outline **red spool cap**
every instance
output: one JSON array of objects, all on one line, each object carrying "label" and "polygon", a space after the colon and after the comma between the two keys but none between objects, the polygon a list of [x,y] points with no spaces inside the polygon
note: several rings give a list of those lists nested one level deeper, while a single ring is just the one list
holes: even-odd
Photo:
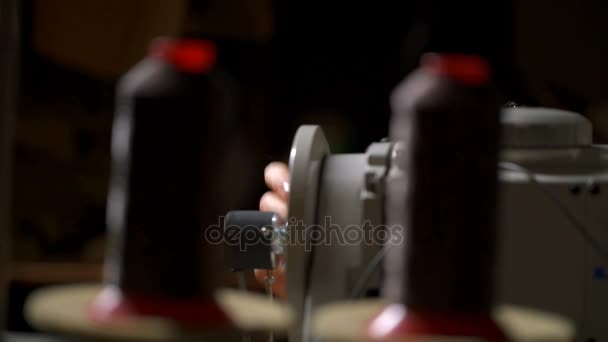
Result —
[{"label": "red spool cap", "polygon": [[192,39],[182,39],[160,38],[155,40],[150,44],[149,51],[150,55],[161,59],[171,64],[181,71],[192,73],[205,73],[212,69],[216,61],[217,50],[215,45],[209,41]]},{"label": "red spool cap", "polygon": [[179,325],[187,327],[206,328],[212,330],[232,327],[232,323],[227,315],[213,299],[175,299],[127,296],[120,289],[107,285],[88,306],[88,318],[100,324],[113,322],[136,317],[162,317],[173,321]]},{"label": "red spool cap", "polygon": [[430,53],[422,56],[421,65],[428,70],[437,74],[445,76],[469,85],[481,86],[489,83],[491,74],[490,67],[487,61],[479,56],[455,54],[440,54]]}]

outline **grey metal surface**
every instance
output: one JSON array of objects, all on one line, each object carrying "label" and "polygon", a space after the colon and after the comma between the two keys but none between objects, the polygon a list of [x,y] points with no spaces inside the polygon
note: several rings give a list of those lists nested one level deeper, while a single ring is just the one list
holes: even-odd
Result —
[{"label": "grey metal surface", "polygon": [[[500,171],[501,189],[499,255],[497,268],[497,285],[499,302],[533,307],[555,312],[573,320],[577,326],[578,341],[608,341],[608,326],[605,321],[608,314],[608,255],[600,251],[608,251],[608,169],[608,148],[601,146],[591,146],[587,148],[540,151],[533,150],[505,151],[502,159],[515,162],[533,172],[538,184],[531,183],[529,173],[513,171]],[[569,220],[568,215],[572,215],[576,221]]]},{"label": "grey metal surface", "polygon": [[[286,277],[287,299],[298,315],[305,311],[306,289],[308,285],[307,276],[308,264],[310,260],[311,252],[306,250],[306,241],[298,241],[294,243],[292,239],[302,237],[306,240],[308,228],[315,224],[316,203],[318,188],[319,177],[324,157],[330,153],[329,146],[322,130],[319,126],[306,125],[300,127],[296,133],[290,154],[289,166],[291,175],[290,194],[288,206],[288,232],[290,236],[290,240],[286,248]],[[289,334],[291,341],[301,341],[302,324],[296,324]],[[302,321],[302,317],[298,317],[297,321]]]},{"label": "grey metal surface", "polygon": [[578,113],[555,109],[531,107],[515,107],[503,109],[501,117],[502,133],[502,147],[532,148],[571,147],[589,146],[592,142],[592,131],[591,122]]},{"label": "grey metal surface", "polygon": [[[288,210],[290,242],[287,246],[287,299],[301,316],[297,325],[290,334],[290,340],[307,340],[309,313],[321,305],[334,301],[347,299],[360,281],[363,271],[381,248],[372,234],[374,229],[381,229],[383,222],[384,182],[392,144],[385,142],[371,144],[366,153],[331,155],[321,128],[317,126],[301,126],[296,135],[291,152],[290,167],[292,175]],[[361,290],[378,286],[379,278],[376,273]]]},{"label": "grey metal surface", "polygon": [[317,206],[317,228],[319,241],[314,246],[314,261],[311,275],[312,279],[310,291],[313,307],[333,301],[347,298],[353,285],[349,280],[349,272],[363,265],[363,250],[365,246],[361,221],[363,207],[361,201],[361,192],[364,187],[364,174],[366,170],[366,154],[340,154],[328,156],[325,162],[320,182],[319,196]]},{"label": "grey metal surface", "polygon": [[[384,246],[385,241],[379,241],[382,234],[381,230],[386,230],[385,223],[384,207],[386,186],[386,177],[390,168],[390,164],[392,159],[393,144],[389,142],[378,142],[370,144],[365,153],[366,161],[364,180],[364,185],[360,193],[360,199],[362,207],[362,215],[360,220],[364,227],[364,234],[371,234],[374,239],[374,243],[365,245],[361,247],[362,259],[362,263],[353,270],[350,283],[355,285],[355,287],[364,284],[359,282],[364,280],[367,284],[361,291],[376,289],[380,289],[380,276],[382,267],[378,265],[371,266],[370,264],[374,258],[378,258],[378,254]],[[371,270],[373,272],[368,279],[363,280],[361,277],[366,276],[364,273]],[[359,290],[360,289],[354,288],[352,290]],[[370,267],[374,267],[373,271]],[[354,295],[354,291],[350,292]]]},{"label": "grey metal surface", "polygon": [[[584,273],[584,255],[585,243],[582,238],[554,205],[537,189],[529,183],[518,183],[502,182],[501,187],[502,194],[500,210],[499,253],[497,269],[498,298],[500,302],[534,307],[559,313],[580,322],[583,311],[582,288]],[[568,183],[545,185],[575,212],[579,215],[583,213],[584,207],[581,201],[570,194]]]}]

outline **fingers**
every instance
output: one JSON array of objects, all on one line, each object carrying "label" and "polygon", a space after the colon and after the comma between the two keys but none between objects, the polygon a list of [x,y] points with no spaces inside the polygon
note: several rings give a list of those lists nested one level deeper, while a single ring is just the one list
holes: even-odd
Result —
[{"label": "fingers", "polygon": [[[259,206],[261,211],[268,211],[275,212],[280,218],[282,224],[286,221],[287,213],[287,203],[289,195],[289,186],[290,178],[289,169],[286,164],[279,162],[273,162],[266,167],[264,173],[265,182],[271,191],[266,192],[260,200]],[[263,270],[255,270],[255,274],[256,278],[260,283],[264,284],[270,271],[274,277],[273,290],[274,294],[281,298],[286,298],[285,268],[284,261],[280,259],[277,266],[273,271]]]},{"label": "fingers", "polygon": [[265,182],[272,192],[274,192],[284,201],[288,201],[289,187],[290,177],[289,170],[288,166],[284,163],[278,162],[271,162],[265,169],[264,174]]},{"label": "fingers", "polygon": [[282,199],[278,194],[274,192],[269,191],[264,194],[260,200],[259,207],[261,211],[268,211],[276,213],[281,218],[281,223],[285,222],[287,215],[287,204],[286,200]]}]

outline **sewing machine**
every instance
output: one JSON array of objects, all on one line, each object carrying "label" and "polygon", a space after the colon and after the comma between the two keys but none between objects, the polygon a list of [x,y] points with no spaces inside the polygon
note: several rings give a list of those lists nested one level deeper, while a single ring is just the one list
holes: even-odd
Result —
[{"label": "sewing machine", "polygon": [[608,149],[604,146],[592,144],[592,128],[590,122],[577,113],[538,108],[513,108],[504,110],[502,120],[503,131],[500,179],[502,190],[499,218],[499,248],[496,286],[499,301],[535,307],[559,313],[576,322],[579,341],[602,341],[608,339],[608,326],[604,323],[608,309],[608,257],[607,196],[604,188],[608,180]]},{"label": "sewing machine", "polygon": [[[608,148],[592,144],[591,123],[579,114],[553,109],[517,107],[502,109],[502,146],[499,167],[500,191],[498,253],[495,290],[498,303],[513,304],[559,313],[576,323],[579,341],[600,341],[608,339],[608,329],[603,321],[608,309],[608,230],[603,224],[608,221],[604,185],[608,180]],[[310,312],[327,303],[356,298],[378,288],[381,278],[382,239],[387,237],[383,211],[384,182],[393,157],[400,148],[387,141],[372,143],[364,154],[331,154],[323,132],[319,126],[301,126],[295,136],[290,155],[291,183],[288,227],[280,227],[268,216],[267,222],[258,221],[254,226],[267,232],[266,252],[257,250],[258,261],[248,259],[248,267],[269,268],[273,266],[273,254],[279,253],[287,255],[287,301],[302,315],[290,336],[305,336],[310,327]],[[259,217],[259,213],[249,212],[235,220],[235,212],[226,217],[226,226],[246,226],[249,218]],[[232,261],[237,260],[235,270],[248,269],[237,262],[252,255],[245,250],[236,251],[232,248]],[[359,237],[370,233],[380,238],[364,241]],[[340,234],[347,240],[336,239]]]}]

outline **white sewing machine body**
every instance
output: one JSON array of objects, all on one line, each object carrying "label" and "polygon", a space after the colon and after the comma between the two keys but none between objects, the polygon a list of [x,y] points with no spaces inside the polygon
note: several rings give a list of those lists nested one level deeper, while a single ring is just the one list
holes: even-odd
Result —
[{"label": "white sewing machine body", "polygon": [[517,167],[499,171],[501,190],[499,210],[499,250],[496,276],[497,298],[499,302],[533,307],[558,313],[572,320],[577,326],[578,341],[606,341],[608,337],[608,146],[591,145],[591,124],[579,114],[553,110],[521,108],[506,110],[503,117],[504,145],[500,160],[527,168],[518,172]]},{"label": "white sewing machine body", "polygon": [[[496,302],[537,308],[561,314],[576,323],[580,341],[608,341],[608,277],[608,260],[592,244],[608,250],[608,187],[608,147],[591,145],[591,124],[579,114],[551,109],[521,107],[504,109],[502,120],[503,129],[501,159],[502,168],[499,172],[500,192],[498,216],[499,228],[496,274]],[[293,222],[331,231],[325,218],[331,217],[331,224],[344,230],[349,225],[362,225],[367,220],[372,226],[383,225],[384,178],[390,171],[391,158],[398,148],[387,142],[373,143],[365,154],[331,155],[323,133],[318,126],[303,126],[295,136],[290,162],[292,181],[289,214]],[[292,336],[308,331],[306,314],[327,303],[352,298],[353,289],[360,285],[360,277],[381,247],[373,244],[340,244],[334,239],[331,244],[317,244],[308,251],[303,244],[290,244],[287,248],[287,284],[288,300],[303,316]],[[380,280],[377,272],[361,290],[378,288]]]}]

